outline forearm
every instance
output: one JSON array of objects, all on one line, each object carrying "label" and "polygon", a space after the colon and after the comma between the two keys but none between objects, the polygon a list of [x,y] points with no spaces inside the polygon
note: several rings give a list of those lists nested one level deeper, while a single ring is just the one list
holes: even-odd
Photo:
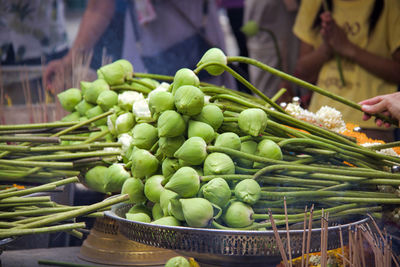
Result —
[{"label": "forearm", "polygon": [[325,45],[321,45],[321,46],[309,53],[304,54],[300,56],[296,65],[295,74],[299,78],[309,82],[314,82],[317,80],[318,74],[324,63],[331,59],[331,55],[328,49]]},{"label": "forearm", "polygon": [[353,44],[353,47],[346,56],[348,58],[358,64],[365,69],[371,73],[385,80],[393,83],[400,84],[400,62],[392,59],[388,59],[371,53]]},{"label": "forearm", "polygon": [[70,50],[69,56],[76,52],[87,52],[91,50],[104,32],[108,26],[111,20],[115,10],[115,0],[103,0],[99,1],[93,0],[89,0],[87,7],[81,21],[78,33],[73,45]]}]

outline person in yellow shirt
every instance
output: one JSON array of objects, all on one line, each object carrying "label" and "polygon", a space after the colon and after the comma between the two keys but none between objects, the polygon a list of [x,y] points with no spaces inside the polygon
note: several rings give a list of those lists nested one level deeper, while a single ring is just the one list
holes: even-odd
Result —
[{"label": "person in yellow shirt", "polygon": [[[351,100],[357,102],[377,96],[397,92],[397,86],[400,82],[400,1],[396,0],[326,0],[328,11],[324,11],[324,6],[321,0],[303,0],[300,7],[293,30],[295,35],[301,40],[299,56],[295,71],[295,75],[300,78],[313,83],[336,94]],[[314,112],[324,105],[332,106],[342,112],[345,121],[359,124],[369,137],[388,141],[393,140],[393,130],[379,130],[373,121],[363,121],[360,112],[324,96],[314,93],[311,99],[309,109]],[[338,68],[337,56],[340,58],[343,76],[342,81]]]}]

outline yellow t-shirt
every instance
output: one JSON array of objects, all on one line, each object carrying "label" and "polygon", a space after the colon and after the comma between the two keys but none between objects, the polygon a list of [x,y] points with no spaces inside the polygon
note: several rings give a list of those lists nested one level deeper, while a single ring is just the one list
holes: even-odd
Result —
[{"label": "yellow t-shirt", "polygon": [[[333,10],[332,15],[338,25],[346,31],[349,40],[360,47],[372,53],[391,59],[393,54],[400,46],[400,0],[386,0],[381,14],[372,34],[368,37],[368,19],[375,0],[333,0]],[[324,64],[319,73],[317,85],[336,94],[356,102],[379,95],[391,93],[397,91],[397,85],[383,80],[351,61],[342,57],[342,66],[346,87],[342,86],[336,62],[334,58]],[[316,48],[321,45],[322,39],[319,33],[319,29],[313,29],[312,25],[321,5],[321,0],[303,0],[297,16],[293,30],[295,35],[304,42]],[[377,128],[373,121],[374,120],[362,121],[362,112],[356,110],[317,93],[314,93],[310,105],[310,110],[314,112],[318,110],[321,106],[327,105],[338,109],[343,115],[345,122],[350,122],[358,124],[362,127],[369,128]]]}]

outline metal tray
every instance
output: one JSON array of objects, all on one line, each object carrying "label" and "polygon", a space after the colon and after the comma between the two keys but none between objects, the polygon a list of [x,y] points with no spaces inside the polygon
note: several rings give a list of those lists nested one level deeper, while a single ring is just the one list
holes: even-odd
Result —
[{"label": "metal tray", "polygon": [[[255,264],[262,266],[266,264],[271,265],[279,262],[281,259],[280,253],[272,230],[262,231],[249,231],[227,230],[184,227],[164,226],[131,221],[124,218],[125,213],[133,206],[130,204],[120,203],[113,206],[111,210],[105,212],[106,216],[115,219],[119,224],[119,231],[127,238],[147,245],[174,250],[183,255],[193,257],[204,266],[247,266]],[[341,225],[331,225],[328,229],[328,250],[340,247],[340,226],[342,231],[342,235],[345,242],[347,241],[348,233],[348,229],[368,222],[370,218],[364,218],[354,222]],[[303,237],[303,230],[289,230],[290,240],[293,257],[301,256],[301,252]],[[310,253],[320,251],[321,235],[321,228],[312,229]],[[283,230],[279,230],[278,232],[285,248],[287,247],[287,231]]]}]

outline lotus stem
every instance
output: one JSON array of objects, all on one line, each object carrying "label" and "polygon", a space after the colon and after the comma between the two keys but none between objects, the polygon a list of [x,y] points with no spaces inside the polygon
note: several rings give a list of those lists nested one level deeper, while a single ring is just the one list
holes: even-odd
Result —
[{"label": "lotus stem", "polygon": [[32,156],[18,159],[24,162],[30,160],[42,161],[43,160],[58,160],[73,159],[78,158],[93,157],[100,156],[98,157],[111,156],[115,156],[120,155],[120,152],[110,151],[105,151],[102,150],[98,151],[90,152],[70,153],[58,154],[46,155]]},{"label": "lotus stem", "polygon": [[78,123],[79,122],[52,122],[48,123],[40,123],[26,124],[6,125],[0,125],[0,131],[8,130],[12,130],[31,129],[37,129],[48,128],[52,128],[69,127],[74,125]]},{"label": "lotus stem", "polygon": [[71,230],[69,229],[83,228],[86,226],[84,222],[80,222],[82,223],[76,223],[68,224],[53,226],[37,228],[25,229],[15,229],[19,227],[19,226],[9,229],[0,231],[0,238],[5,238],[9,237],[26,235],[33,234],[49,233],[62,231]]},{"label": "lotus stem", "polygon": [[98,265],[80,264],[76,263],[64,262],[49,260],[39,260],[38,263],[40,265],[47,265],[56,266],[73,267],[97,267]]}]

